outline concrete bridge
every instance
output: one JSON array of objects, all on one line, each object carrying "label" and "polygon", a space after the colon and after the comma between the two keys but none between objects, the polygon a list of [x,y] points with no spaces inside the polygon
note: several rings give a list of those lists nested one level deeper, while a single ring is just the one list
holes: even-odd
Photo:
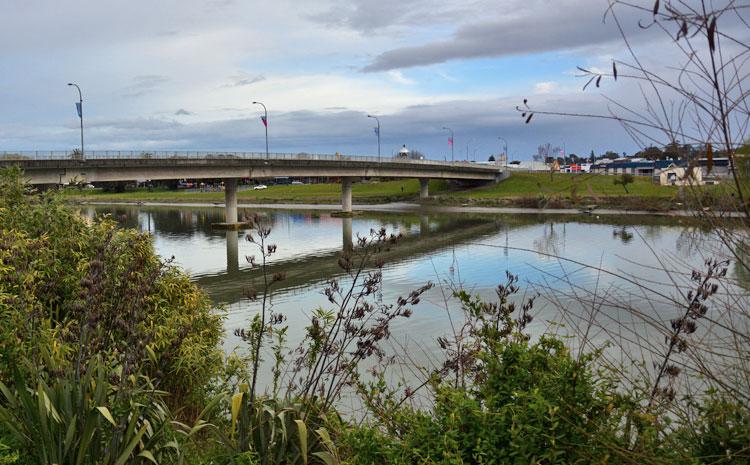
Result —
[{"label": "concrete bridge", "polygon": [[327,177],[340,178],[342,185],[342,212],[350,215],[352,208],[352,184],[356,179],[373,177],[396,178],[416,178],[420,180],[420,198],[428,198],[428,179],[443,179],[494,182],[502,180],[505,174],[501,166],[476,164],[467,162],[443,162],[431,160],[416,160],[382,157],[330,155],[300,153],[296,154],[235,152],[163,152],[95,151],[86,152],[85,159],[73,156],[68,152],[0,152],[0,167],[15,166],[22,168],[28,181],[33,184],[60,184],[72,182],[89,182],[190,179],[223,179],[225,188],[226,224],[237,224],[237,179],[265,179],[285,176],[292,177]]}]

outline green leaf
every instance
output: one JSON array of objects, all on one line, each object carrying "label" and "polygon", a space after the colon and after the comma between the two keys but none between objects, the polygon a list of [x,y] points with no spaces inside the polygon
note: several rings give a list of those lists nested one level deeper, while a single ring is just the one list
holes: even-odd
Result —
[{"label": "green leaf", "polygon": [[143,457],[155,464],[158,465],[158,463],[151,452],[147,450],[144,450],[138,454],[139,457]]},{"label": "green leaf", "polygon": [[304,464],[307,465],[308,463],[308,459],[307,436],[307,428],[303,420],[296,419],[294,420],[297,425],[300,441],[300,448]]},{"label": "green leaf", "polygon": [[98,406],[97,409],[112,425],[116,427],[118,425],[115,421],[108,408],[104,406]]},{"label": "green leaf", "polygon": [[114,465],[124,465],[127,461],[130,455],[137,445],[143,435],[145,434],[147,427],[144,425],[132,439],[128,445],[122,453],[117,460]]},{"label": "green leaf", "polygon": [[336,465],[339,463],[335,458],[330,452],[315,452],[311,455],[313,455],[319,458],[324,461],[326,465]]},{"label": "green leaf", "polygon": [[237,421],[240,411],[241,403],[242,405],[243,392],[239,392],[232,396],[231,405],[231,432],[234,433]]}]

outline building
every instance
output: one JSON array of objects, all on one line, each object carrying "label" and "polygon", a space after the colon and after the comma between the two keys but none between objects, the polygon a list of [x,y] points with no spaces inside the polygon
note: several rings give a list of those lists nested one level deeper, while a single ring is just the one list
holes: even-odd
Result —
[{"label": "building", "polygon": [[409,159],[409,151],[406,146],[405,143],[399,151],[398,150],[397,158]]},{"label": "building", "polygon": [[608,160],[604,161],[600,161],[592,165],[590,169],[591,173],[613,175],[630,174],[636,176],[653,176],[672,165],[681,166],[687,165],[682,161],[664,160],[625,159],[619,159],[614,161]]},{"label": "building", "polygon": [[697,167],[690,167],[686,168],[672,163],[671,165],[659,171],[659,173],[653,175],[654,182],[663,186],[672,185],[670,186],[703,185],[703,171]]}]

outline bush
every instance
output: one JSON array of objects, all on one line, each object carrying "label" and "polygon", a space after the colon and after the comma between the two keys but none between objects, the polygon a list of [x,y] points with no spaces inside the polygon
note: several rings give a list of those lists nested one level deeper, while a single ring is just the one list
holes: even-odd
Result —
[{"label": "bush", "polygon": [[627,403],[615,392],[613,384],[593,373],[589,365],[591,358],[575,360],[559,339],[545,338],[532,345],[522,340],[510,341],[483,355],[485,379],[473,388],[459,388],[442,384],[438,389],[435,406],[430,413],[414,412],[403,417],[399,429],[404,432],[403,447],[414,461],[440,463],[601,463],[622,445],[616,433]]},{"label": "bush", "polygon": [[[119,365],[125,375],[141,373],[153,379],[160,389],[171,392],[170,402],[197,412],[213,378],[221,367],[222,354],[218,344],[222,335],[221,316],[214,313],[208,297],[171,263],[161,261],[155,254],[149,236],[132,230],[117,229],[114,222],[106,219],[90,221],[67,207],[53,194],[30,195],[16,168],[0,172],[0,324],[0,380],[9,383],[13,369],[26,379],[36,379],[37,368],[46,366],[42,357],[49,357],[63,372],[78,368],[92,356],[101,356]],[[154,353],[153,363],[146,355]]]},{"label": "bush", "polygon": [[114,385],[110,381],[113,368],[93,359],[85,368],[80,378],[71,372],[62,377],[39,376],[36,386],[30,385],[29,380],[17,376],[14,386],[9,387],[1,382],[0,420],[11,433],[28,457],[36,464],[97,464],[175,463],[180,454],[168,409],[161,399],[166,393],[156,391],[144,377],[138,376]]}]

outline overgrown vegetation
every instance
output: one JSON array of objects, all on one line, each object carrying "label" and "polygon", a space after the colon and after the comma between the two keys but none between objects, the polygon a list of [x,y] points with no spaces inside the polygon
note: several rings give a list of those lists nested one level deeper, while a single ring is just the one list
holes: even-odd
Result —
[{"label": "overgrown vegetation", "polygon": [[[492,301],[475,296],[460,286],[442,288],[461,311],[449,334],[434,341],[443,353],[441,363],[424,370],[421,384],[392,383],[391,368],[400,360],[385,347],[393,320],[409,317],[432,286],[429,282],[390,303],[380,300],[384,264],[379,252],[398,245],[400,238],[375,229],[338,259],[346,278],[331,280],[324,290],[328,306],[312,310],[302,342],[287,344],[284,315],[274,312],[270,295],[284,274],[268,272],[278,245],[269,242],[272,230],[256,217],[246,241],[257,246],[258,255],[247,259],[263,278],[261,288],[246,291],[257,316],[237,332],[248,349],[222,358],[218,348],[222,322],[204,295],[179,270],[155,256],[148,236],[117,228],[107,219],[90,222],[64,206],[56,195],[38,195],[20,182],[18,171],[3,171],[0,180],[0,464],[188,463],[298,464],[459,464],[596,463],[619,464],[750,464],[750,304],[747,291],[727,273],[750,274],[748,243],[748,162],[740,146],[748,117],[743,80],[747,47],[716,27],[718,17],[739,12],[731,1],[725,8],[692,10],[680,2],[657,2],[647,10],[657,28],[678,27],[674,38],[690,57],[685,69],[712,84],[711,94],[694,93],[635,64],[614,62],[612,76],[617,79],[617,67],[627,67],[656,91],[661,85],[686,98],[698,121],[703,144],[722,145],[732,164],[734,210],[745,214],[727,218],[712,210],[705,191],[687,192],[697,221],[714,231],[714,242],[701,244],[704,263],[694,270],[680,262],[668,263],[655,251],[665,283],[578,263],[574,258],[555,258],[632,283],[650,304],[662,303],[658,316],[634,305],[625,295],[570,284],[570,289],[537,287],[538,293],[521,299],[517,276],[508,273]],[[574,337],[532,333],[529,328],[539,298],[566,310],[560,316]],[[661,129],[673,140],[686,137],[682,111],[674,125],[665,106],[663,121],[651,105],[641,121],[629,121],[632,134],[648,137],[642,128]],[[360,400],[363,410],[357,418],[341,416],[338,405],[349,396]],[[570,191],[572,197],[582,196],[583,186],[577,185]],[[541,111],[526,107],[525,122]],[[611,310],[634,321],[612,320]],[[589,82],[601,83],[603,74],[594,74]],[[596,346],[592,333],[607,342]]]},{"label": "overgrown vegetation", "polygon": [[[271,231],[257,216],[247,242],[257,245],[258,255],[247,259],[265,279],[261,288],[246,291],[259,312],[246,328],[237,330],[249,349],[222,359],[218,351],[220,320],[204,297],[177,269],[155,257],[147,236],[117,228],[107,219],[89,222],[64,206],[54,195],[35,195],[18,181],[18,173],[5,172],[2,179],[2,355],[0,410],[0,459],[6,463],[252,463],[270,464],[469,463],[747,463],[750,414],[744,393],[718,375],[708,379],[703,392],[680,398],[676,382],[680,375],[681,357],[691,351],[702,321],[712,319],[712,297],[725,275],[726,261],[715,261],[693,276],[696,286],[684,305],[684,312],[673,319],[665,353],[654,377],[631,378],[605,360],[601,348],[575,352],[558,336],[529,334],[536,296],[519,302],[518,278],[510,274],[497,289],[495,301],[482,300],[458,286],[449,292],[463,310],[463,321],[454,325],[454,333],[434,342],[444,351],[443,364],[427,372],[421,385],[392,384],[389,369],[399,359],[385,347],[392,320],[410,317],[431,282],[388,305],[377,298],[382,282],[381,251],[398,246],[400,238],[376,229],[338,260],[347,277],[329,282],[324,291],[331,307],[313,311],[303,340],[291,346],[286,341],[285,317],[274,312],[269,295],[284,276],[267,272],[277,246],[269,242]],[[358,397],[365,413],[363,418],[342,417],[338,409],[342,398]],[[742,374],[742,358],[723,359],[723,371]]]}]

